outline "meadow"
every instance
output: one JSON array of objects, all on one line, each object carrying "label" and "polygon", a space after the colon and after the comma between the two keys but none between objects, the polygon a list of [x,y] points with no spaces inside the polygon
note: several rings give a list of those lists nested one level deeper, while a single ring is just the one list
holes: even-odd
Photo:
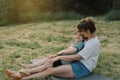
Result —
[{"label": "meadow", "polygon": [[[6,69],[17,70],[21,68],[18,64],[20,62],[26,63],[30,63],[30,61],[28,60],[35,58],[42,58],[53,54],[59,51],[68,47],[73,40],[73,33],[77,30],[76,26],[79,21],[80,20],[64,20],[60,21],[54,21],[31,23],[15,25],[1,26],[0,29],[0,80],[7,80],[7,78],[5,72]],[[97,33],[96,33],[101,43],[101,50],[99,60],[96,68],[94,71],[94,73],[99,74],[101,74],[111,78],[113,78],[113,80],[120,80],[120,21],[105,21],[99,18],[95,18],[96,21]]]}]

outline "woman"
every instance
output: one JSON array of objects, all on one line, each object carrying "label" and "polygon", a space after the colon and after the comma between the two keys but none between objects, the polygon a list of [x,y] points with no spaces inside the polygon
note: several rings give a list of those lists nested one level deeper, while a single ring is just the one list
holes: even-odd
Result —
[{"label": "woman", "polygon": [[95,36],[96,27],[95,29],[95,24],[92,18],[85,18],[80,21],[80,22],[77,26],[79,33],[82,34],[82,35],[85,39],[85,45],[83,49],[76,54],[74,55],[62,56],[58,56],[49,61],[48,60],[48,64],[51,64],[56,61],[59,60],[69,61],[72,62],[71,64],[63,65],[56,67],[49,67],[43,71],[42,72],[33,74],[29,76],[22,77],[21,80],[27,80],[31,78],[43,78],[49,76],[53,76],[65,78],[80,78],[90,74],[93,70],[95,67],[97,63],[100,51],[100,44],[98,39],[96,35]]}]

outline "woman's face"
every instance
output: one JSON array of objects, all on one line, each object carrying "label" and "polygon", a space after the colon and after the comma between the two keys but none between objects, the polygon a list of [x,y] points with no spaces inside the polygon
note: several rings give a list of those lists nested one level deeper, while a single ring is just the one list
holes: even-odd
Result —
[{"label": "woman's face", "polygon": [[86,31],[81,31],[80,33],[84,39],[88,39],[88,32]]},{"label": "woman's face", "polygon": [[78,32],[77,33],[76,32],[74,36],[75,42],[77,42],[84,40],[83,39],[82,35]]}]

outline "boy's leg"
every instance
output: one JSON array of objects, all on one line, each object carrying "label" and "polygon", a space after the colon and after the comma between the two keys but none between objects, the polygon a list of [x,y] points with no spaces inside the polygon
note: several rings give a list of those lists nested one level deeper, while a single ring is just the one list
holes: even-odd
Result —
[{"label": "boy's leg", "polygon": [[40,72],[44,70],[49,67],[52,67],[53,62],[52,64],[52,59],[49,59],[48,62],[40,66],[34,68],[28,69],[23,69],[18,71],[26,75],[30,75],[31,73],[35,73]]},{"label": "boy's leg", "polygon": [[59,66],[54,68],[55,67],[49,68],[48,68],[42,72],[36,73],[29,76],[23,77],[22,76],[21,80],[25,80],[33,78],[44,78],[51,75],[52,76],[60,77],[65,78],[74,78],[75,77],[73,72],[72,69],[71,65],[63,65]]},{"label": "boy's leg", "polygon": [[36,63],[30,64],[20,64],[21,67],[22,65],[22,67],[27,69],[28,68],[35,68],[35,67],[43,65],[46,61],[47,63],[48,58],[45,58],[41,59],[41,61],[37,61]]},{"label": "boy's leg", "polygon": [[32,64],[42,60],[43,59],[31,59],[30,61]]}]

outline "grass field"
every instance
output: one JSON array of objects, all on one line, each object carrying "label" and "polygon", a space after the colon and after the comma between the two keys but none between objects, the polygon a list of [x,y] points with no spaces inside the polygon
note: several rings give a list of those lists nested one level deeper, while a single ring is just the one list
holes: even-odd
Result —
[{"label": "grass field", "polygon": [[[0,80],[7,80],[6,78],[5,71],[6,69],[17,70],[21,68],[18,66],[18,62],[30,63],[30,61],[28,60],[35,58],[42,58],[49,55],[53,54],[63,49],[68,47],[69,45],[73,40],[73,33],[74,33],[76,29],[76,24],[80,21],[78,20],[65,20],[61,21],[56,21],[37,23],[33,23],[17,25],[11,25],[2,27],[1,25],[0,30]],[[120,21],[108,22],[103,21],[98,18],[96,18],[96,20],[97,34],[101,43],[101,50],[98,64],[95,70],[94,71],[95,73],[100,74],[113,78],[113,80],[120,80]]]}]

